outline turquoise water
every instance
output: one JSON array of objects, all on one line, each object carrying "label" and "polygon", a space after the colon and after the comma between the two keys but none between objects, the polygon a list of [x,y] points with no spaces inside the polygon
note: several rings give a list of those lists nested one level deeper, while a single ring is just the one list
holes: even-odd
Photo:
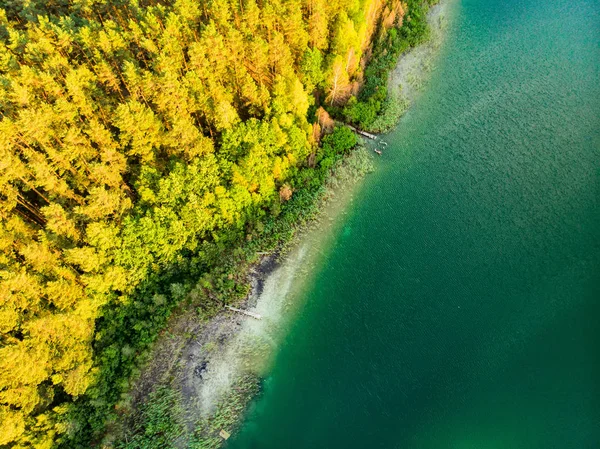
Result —
[{"label": "turquoise water", "polygon": [[287,449],[304,448],[501,449],[600,449],[600,0],[461,0],[431,82],[397,129],[386,138],[390,143],[374,174],[369,177],[307,292],[303,307],[282,344],[273,367],[240,432],[230,442],[227,448]]}]

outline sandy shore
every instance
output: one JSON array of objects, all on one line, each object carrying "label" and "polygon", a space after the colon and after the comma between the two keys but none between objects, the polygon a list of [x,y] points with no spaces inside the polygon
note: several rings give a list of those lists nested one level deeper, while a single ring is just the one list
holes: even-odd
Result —
[{"label": "sandy shore", "polygon": [[[259,378],[269,370],[271,360],[289,322],[301,307],[300,294],[315,271],[330,243],[336,227],[350,208],[359,184],[356,180],[347,180],[335,187],[330,187],[319,217],[297,236],[290,249],[282,258],[279,254],[266,255],[251,275],[252,291],[240,308],[259,314],[263,318],[259,320],[234,312],[225,312],[217,318],[213,328],[189,342],[185,350],[183,360],[185,364],[181,385],[190,418],[208,418],[234,383],[242,377],[249,375]],[[200,374],[197,369],[198,365],[204,367]],[[372,157],[363,149],[367,157]]]}]

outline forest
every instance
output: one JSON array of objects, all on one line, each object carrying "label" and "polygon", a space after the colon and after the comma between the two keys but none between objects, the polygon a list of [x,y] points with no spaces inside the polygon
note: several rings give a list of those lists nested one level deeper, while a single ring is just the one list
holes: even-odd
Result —
[{"label": "forest", "polygon": [[222,254],[235,252],[239,243],[269,233],[273,222],[291,208],[303,208],[308,193],[320,187],[334,161],[356,145],[356,137],[338,122],[346,121],[367,129],[387,100],[387,74],[400,52],[421,40],[426,32],[424,16],[429,0],[29,0],[4,0],[0,10],[0,448],[89,447],[101,435],[143,351],[156,337],[173,309],[186,293],[187,279],[199,280],[206,297],[228,302],[245,295],[244,283],[227,271]]}]

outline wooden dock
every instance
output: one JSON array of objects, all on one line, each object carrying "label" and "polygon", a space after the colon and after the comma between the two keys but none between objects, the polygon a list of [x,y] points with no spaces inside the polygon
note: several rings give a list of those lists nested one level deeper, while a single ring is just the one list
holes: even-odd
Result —
[{"label": "wooden dock", "polygon": [[226,305],[225,308],[229,309],[229,310],[243,314],[256,319],[259,320],[263,318],[260,314],[240,309],[230,306]]}]

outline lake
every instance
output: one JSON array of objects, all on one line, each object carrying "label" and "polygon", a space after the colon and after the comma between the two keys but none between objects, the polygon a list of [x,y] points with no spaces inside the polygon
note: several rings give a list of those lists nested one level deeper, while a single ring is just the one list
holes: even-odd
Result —
[{"label": "lake", "polygon": [[433,449],[600,449],[600,0],[456,0],[446,40],[429,83],[394,132],[384,137],[390,144],[377,162],[377,171],[367,178],[304,293],[301,306],[283,339],[259,397],[252,404],[241,429],[227,444],[227,448],[286,449],[350,448]]}]

